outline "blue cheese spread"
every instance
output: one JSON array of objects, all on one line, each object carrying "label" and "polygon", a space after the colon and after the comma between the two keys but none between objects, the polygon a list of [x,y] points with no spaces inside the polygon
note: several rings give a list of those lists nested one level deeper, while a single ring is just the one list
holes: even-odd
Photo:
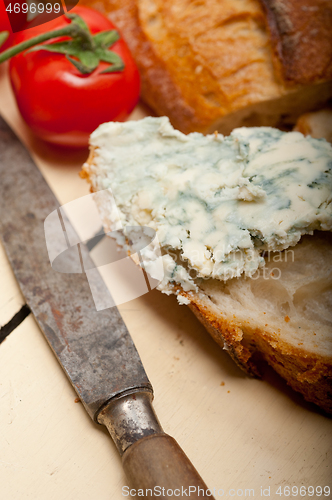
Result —
[{"label": "blue cheese spread", "polygon": [[[142,120],[123,123],[104,123],[91,136],[90,143],[94,151],[93,164],[87,166],[94,190],[111,189],[118,209],[118,216],[122,225],[142,225],[150,227],[156,231],[160,245],[164,250],[163,260],[165,276],[161,289],[178,283],[186,290],[196,289],[192,270],[196,277],[224,280],[242,275],[252,276],[264,263],[263,250],[272,251],[284,249],[297,243],[303,234],[311,233],[315,230],[332,230],[332,147],[324,140],[305,137],[299,132],[284,132],[269,127],[241,128],[234,130],[228,138],[218,134],[205,136],[199,133],[183,134],[172,127],[166,117],[158,118],[149,117]],[[153,258],[149,269],[153,275]]]}]

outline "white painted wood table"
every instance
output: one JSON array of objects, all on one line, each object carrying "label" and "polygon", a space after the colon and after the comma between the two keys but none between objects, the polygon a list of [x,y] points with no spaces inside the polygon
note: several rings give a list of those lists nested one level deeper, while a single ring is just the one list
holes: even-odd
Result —
[{"label": "white painted wood table", "polygon": [[[217,498],[225,497],[246,498],[250,496],[280,498],[276,491],[287,492],[287,487],[331,486],[332,423],[330,419],[305,402],[277,377],[268,372],[264,381],[249,379],[236,367],[225,352],[216,345],[185,306],[178,306],[175,299],[153,291],[144,296],[121,306],[120,310],[136,344],[155,391],[155,407],[164,429],[178,440]],[[0,500],[91,500],[121,500],[127,481],[122,471],[120,459],[106,430],[91,421],[80,403],[75,403],[76,395],[30,314],[0,345]],[[61,204],[89,193],[87,184],[77,176],[88,152],[72,153],[59,152],[34,140],[20,118],[12,96],[5,71],[0,69],[0,111],[26,144]],[[25,303],[2,248],[0,248],[0,326],[4,327]],[[139,108],[134,114],[134,118],[143,113]],[[310,498],[308,493],[301,498]]]}]

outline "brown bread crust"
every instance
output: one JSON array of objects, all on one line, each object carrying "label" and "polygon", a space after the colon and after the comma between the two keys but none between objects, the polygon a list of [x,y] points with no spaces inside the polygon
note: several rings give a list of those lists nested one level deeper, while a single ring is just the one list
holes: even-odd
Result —
[{"label": "brown bread crust", "polygon": [[260,360],[264,359],[279,375],[285,379],[290,387],[303,395],[306,400],[317,405],[327,413],[332,414],[332,358],[324,357],[309,352],[304,349],[298,348],[284,340],[274,336],[269,332],[258,329],[253,330],[249,324],[243,324],[235,318],[231,321],[227,318],[217,317],[203,304],[196,297],[182,292],[181,294],[191,300],[189,307],[218,344],[225,348],[229,354],[239,367],[250,375],[260,376]]},{"label": "brown bread crust", "polygon": [[281,73],[281,77],[286,84],[307,84],[318,81],[332,79],[332,2],[328,0],[260,0],[265,8],[273,48],[276,58],[275,62],[276,66]]},{"label": "brown bread crust", "polygon": [[[111,18],[118,26],[131,50],[140,71],[142,88],[141,93],[143,99],[158,115],[168,115],[173,126],[185,133],[196,131],[205,133],[217,130],[227,135],[234,127],[267,125],[276,126],[294,124],[300,114],[323,107],[332,96],[331,65],[331,52],[327,38],[327,20],[322,13],[324,0],[318,0],[319,10],[312,11],[312,0],[286,0],[292,7],[282,18],[281,0],[264,0],[264,5],[257,0],[123,0],[81,0],[81,3],[96,8]],[[283,33],[283,22],[294,25],[300,32]],[[311,17],[309,25],[301,25],[302,12]]]},{"label": "brown bread crust", "polygon": [[89,6],[97,9],[110,18],[116,25],[122,33],[134,57],[141,76],[141,94],[145,102],[155,111],[157,115],[166,115],[172,117],[176,127],[189,131],[204,129],[205,123],[195,112],[181,93],[181,89],[174,83],[173,79],[164,62],[157,56],[151,43],[144,32],[140,24],[138,8],[136,0],[81,0],[80,4]]}]

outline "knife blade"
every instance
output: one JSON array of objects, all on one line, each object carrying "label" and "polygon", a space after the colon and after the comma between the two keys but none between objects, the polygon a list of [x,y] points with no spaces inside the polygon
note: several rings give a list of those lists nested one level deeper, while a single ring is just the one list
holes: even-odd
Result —
[{"label": "knife blade", "polygon": [[[164,433],[152,406],[153,390],[133,341],[117,308],[96,310],[87,279],[84,273],[62,274],[51,269],[44,233],[44,221],[50,213],[59,209],[59,203],[25,148],[0,116],[0,236],[9,260],[23,294],[41,330],[91,418],[97,423],[105,425],[109,431],[122,458],[123,467],[132,486],[143,491],[149,490],[149,496],[160,496],[160,488],[165,488],[166,498],[176,496],[190,487],[191,498],[212,498],[210,491],[183,451],[172,437]],[[67,219],[64,225],[75,241],[75,230]],[[84,262],[89,264],[89,250],[81,244]],[[94,273],[104,286],[101,276]]]}]

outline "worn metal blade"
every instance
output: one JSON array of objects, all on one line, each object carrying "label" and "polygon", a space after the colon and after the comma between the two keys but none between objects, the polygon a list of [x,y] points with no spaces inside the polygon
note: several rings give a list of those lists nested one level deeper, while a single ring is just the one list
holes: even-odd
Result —
[{"label": "worn metal blade", "polygon": [[[134,344],[119,312],[116,307],[99,311],[96,310],[87,279],[85,274],[61,274],[52,269],[47,251],[44,232],[44,221],[48,215],[59,207],[59,203],[25,148],[0,116],[0,236],[21,289],[41,329],[89,414],[94,420],[102,407],[112,398],[126,391],[136,388],[152,389]],[[90,259],[88,250],[82,246],[83,259],[86,263]],[[75,232],[66,220],[66,229]]]}]

